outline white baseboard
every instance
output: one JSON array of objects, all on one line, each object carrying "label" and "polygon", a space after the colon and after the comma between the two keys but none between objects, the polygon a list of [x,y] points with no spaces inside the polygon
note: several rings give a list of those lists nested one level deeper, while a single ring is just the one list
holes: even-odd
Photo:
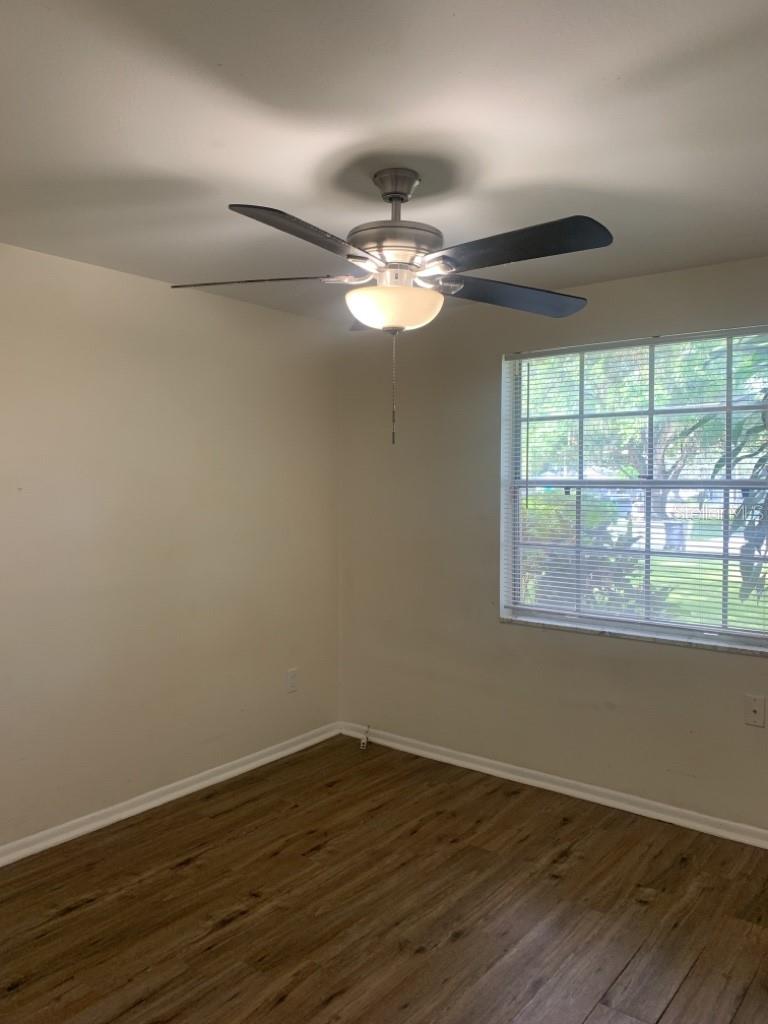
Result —
[{"label": "white baseboard", "polygon": [[[368,735],[372,742],[420,756],[571,796],[753,846],[768,848],[768,829],[726,820],[633,795],[462,752],[371,728]],[[338,727],[342,734],[358,738],[363,735],[364,727],[355,723],[339,722]]]},{"label": "white baseboard", "polygon": [[[761,848],[768,848],[768,830],[715,817],[636,796],[462,752],[371,728],[369,738],[372,742],[420,756],[571,796]],[[167,785],[104,809],[0,846],[0,866],[5,865],[230,778],[307,748],[339,734],[360,738],[366,730],[364,726],[347,722],[334,722],[239,759]]]},{"label": "white baseboard", "polygon": [[111,824],[251,770],[314,745],[340,733],[339,723],[331,723],[239,759],[172,783],[106,808],[0,846],[0,866],[5,865]]}]

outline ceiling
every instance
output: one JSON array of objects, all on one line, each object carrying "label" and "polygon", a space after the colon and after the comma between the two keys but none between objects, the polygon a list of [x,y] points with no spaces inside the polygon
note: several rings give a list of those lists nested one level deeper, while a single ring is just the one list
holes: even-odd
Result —
[{"label": "ceiling", "polygon": [[[543,260],[487,273],[489,277],[557,287],[768,254],[768,60],[768,9],[762,0],[488,0],[479,3],[309,0],[4,0],[0,52],[0,241],[167,281],[342,272],[344,266],[331,255],[227,211],[230,201],[277,206],[342,236],[356,223],[388,215],[366,176],[378,167],[402,162],[420,169],[425,182],[405,215],[440,226],[448,244],[570,214],[587,213],[607,223],[617,239],[610,249]],[[339,292],[316,283],[228,289],[227,294],[279,308],[344,318]]]}]

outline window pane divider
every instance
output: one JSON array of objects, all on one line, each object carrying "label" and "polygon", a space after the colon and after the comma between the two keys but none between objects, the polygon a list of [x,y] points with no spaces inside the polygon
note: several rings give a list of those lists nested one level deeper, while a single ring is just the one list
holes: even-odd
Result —
[{"label": "window pane divider", "polygon": [[[549,541],[530,541],[520,540],[519,547],[528,549],[585,552],[593,554],[602,554],[634,555],[641,559],[646,553],[645,548],[617,547],[599,547],[587,545],[560,543]],[[723,562],[723,552],[687,551],[675,551],[653,548],[648,552],[651,558],[672,559],[710,560],[714,562]],[[739,562],[739,554],[731,553],[724,558],[726,562]],[[768,564],[768,556],[753,556],[752,561]]]},{"label": "window pane divider", "polygon": [[[764,407],[764,403],[745,403],[727,401],[720,403],[714,403],[698,405],[672,406],[655,406],[655,413],[659,415],[675,415],[705,413],[727,412],[731,410],[737,412],[762,411]],[[582,419],[637,418],[648,416],[648,406],[639,408],[601,412],[584,412]],[[578,412],[561,414],[522,416],[524,422],[539,422],[544,423],[551,422],[574,421],[580,418]]]},{"label": "window pane divider", "polygon": [[[584,353],[579,354],[579,371],[578,394],[579,409],[578,432],[578,475],[580,479],[584,477],[584,384],[585,362]],[[576,490],[575,527],[575,533],[578,549],[578,607],[581,612],[583,600],[584,568],[581,543],[583,538],[582,521],[582,488]]]},{"label": "window pane divider", "polygon": [[722,477],[710,478],[702,477],[667,480],[657,479],[649,480],[642,477],[596,478],[545,478],[520,478],[514,482],[518,487],[526,489],[535,487],[570,488],[645,489],[663,489],[700,490],[705,489],[720,490],[728,488],[735,489],[749,489],[768,490],[768,477],[758,480],[751,478],[728,478]]},{"label": "window pane divider", "polygon": [[[655,344],[651,343],[648,347],[648,390],[647,453],[646,477],[649,482],[653,479],[655,471],[654,459],[655,451],[654,426],[655,382]],[[652,566],[650,551],[652,543],[652,492],[649,487],[645,492],[644,501],[645,529],[644,546],[644,602],[645,618],[650,620],[652,612],[651,570]]]},{"label": "window pane divider", "polygon": [[[522,382],[521,365],[519,361],[513,366],[512,383],[513,392],[512,401],[512,478],[516,483],[521,477],[521,464]],[[520,543],[521,537],[519,488],[515,485],[514,491],[512,523],[513,577],[513,598],[516,603],[521,601],[521,576]],[[526,429],[526,440],[528,434]]]},{"label": "window pane divider", "polygon": [[[729,558],[730,536],[730,490],[726,488],[723,492],[723,525],[722,548],[723,552],[722,605],[721,621],[723,629],[727,629],[729,614],[729,599],[730,567]],[[732,403],[733,379],[733,340],[730,335],[726,340],[726,402],[727,408],[725,426],[724,452],[725,462],[724,468],[726,477],[730,478],[732,471]]]}]

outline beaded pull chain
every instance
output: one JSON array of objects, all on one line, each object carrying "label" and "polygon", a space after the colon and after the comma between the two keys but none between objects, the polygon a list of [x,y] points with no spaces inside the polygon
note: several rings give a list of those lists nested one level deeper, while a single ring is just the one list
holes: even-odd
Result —
[{"label": "beaded pull chain", "polygon": [[396,350],[397,339],[400,332],[394,329],[392,332],[392,428],[391,441],[392,445],[396,445],[396,420],[397,396]]}]

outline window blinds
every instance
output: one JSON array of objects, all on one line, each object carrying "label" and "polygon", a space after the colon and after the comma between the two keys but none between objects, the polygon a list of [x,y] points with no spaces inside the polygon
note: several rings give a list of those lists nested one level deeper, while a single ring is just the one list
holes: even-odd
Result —
[{"label": "window blinds", "polygon": [[768,327],[747,331],[644,341],[511,357],[504,361],[503,383],[501,600],[504,617],[637,631],[660,636],[708,637],[740,646],[768,646]]}]

